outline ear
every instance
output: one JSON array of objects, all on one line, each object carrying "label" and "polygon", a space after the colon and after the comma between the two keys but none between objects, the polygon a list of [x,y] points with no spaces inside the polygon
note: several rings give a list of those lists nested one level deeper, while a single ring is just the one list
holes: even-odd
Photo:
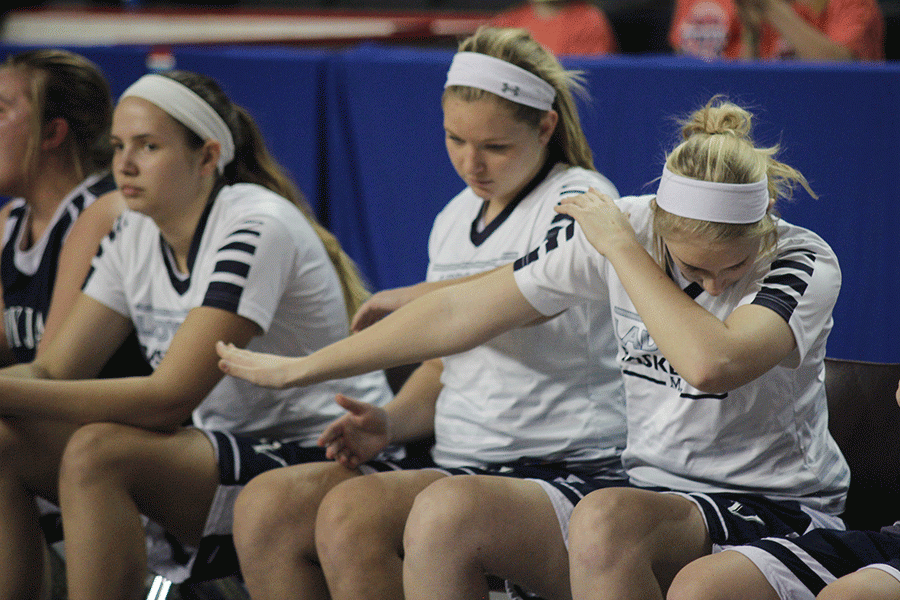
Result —
[{"label": "ear", "polygon": [[552,136],[558,123],[559,117],[558,112],[550,108],[544,115],[541,120],[539,127],[539,138],[542,144],[547,144]]},{"label": "ear", "polygon": [[53,119],[43,127],[41,145],[42,150],[51,150],[57,148],[62,145],[69,132],[69,126],[67,121],[63,117],[58,117]]},{"label": "ear", "polygon": [[204,174],[211,174],[215,176],[217,172],[217,165],[221,152],[221,147],[219,142],[214,140],[207,140],[204,144],[200,151],[201,160],[200,167]]}]

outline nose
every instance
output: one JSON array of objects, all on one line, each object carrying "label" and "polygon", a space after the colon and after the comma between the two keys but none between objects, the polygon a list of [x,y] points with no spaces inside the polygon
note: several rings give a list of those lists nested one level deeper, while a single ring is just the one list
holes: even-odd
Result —
[{"label": "nose", "polygon": [[113,156],[113,168],[114,172],[119,172],[125,174],[136,174],[136,167],[133,158],[132,152],[127,148],[122,148],[117,150],[116,150]]},{"label": "nose", "polygon": [[727,286],[727,283],[724,278],[718,277],[709,277],[704,279],[703,277],[702,286],[707,293],[712,296],[717,296],[721,294]]},{"label": "nose", "polygon": [[480,151],[476,148],[470,146],[463,151],[462,164],[463,162],[463,172],[470,174],[477,174],[484,170],[484,162]]}]

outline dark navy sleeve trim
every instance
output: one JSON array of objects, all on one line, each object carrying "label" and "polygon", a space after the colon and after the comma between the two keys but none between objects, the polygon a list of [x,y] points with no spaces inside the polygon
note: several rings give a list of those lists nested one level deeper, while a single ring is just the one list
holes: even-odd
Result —
[{"label": "dark navy sleeve trim", "polygon": [[256,250],[256,246],[248,243],[240,242],[232,242],[223,246],[220,250],[234,250],[244,252],[253,255]]},{"label": "dark navy sleeve trim", "polygon": [[203,306],[218,308],[232,312],[236,314],[241,296],[244,287],[231,283],[216,281],[210,283],[203,302]]},{"label": "dark navy sleeve trim", "polygon": [[251,268],[251,257],[255,255],[258,243],[262,233],[261,228],[263,224],[258,220],[254,219],[245,221],[237,226],[225,239],[223,244],[217,252],[217,260],[202,305],[218,308],[237,313]]},{"label": "dark navy sleeve trim", "polygon": [[788,322],[808,287],[810,278],[814,275],[816,257],[814,253],[807,250],[798,249],[790,251],[778,256],[772,263],[769,274],[764,278],[761,288],[751,304],[767,307],[772,310]]},{"label": "dark navy sleeve trim", "polygon": [[246,279],[250,269],[250,265],[244,262],[232,260],[221,260],[216,263],[215,272],[220,273],[230,273]]}]

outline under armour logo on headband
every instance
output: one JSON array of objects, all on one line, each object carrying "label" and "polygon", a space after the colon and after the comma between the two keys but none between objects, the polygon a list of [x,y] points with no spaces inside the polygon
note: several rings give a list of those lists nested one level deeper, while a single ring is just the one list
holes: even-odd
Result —
[{"label": "under armour logo on headband", "polygon": [[445,86],[466,86],[484,90],[516,103],[546,111],[551,110],[556,96],[556,91],[552,85],[530,71],[508,62],[485,54],[470,52],[458,52],[454,57],[447,75]]}]

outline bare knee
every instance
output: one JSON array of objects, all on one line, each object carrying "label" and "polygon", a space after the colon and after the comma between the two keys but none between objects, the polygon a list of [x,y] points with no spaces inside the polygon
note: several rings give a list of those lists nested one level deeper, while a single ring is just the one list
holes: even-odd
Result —
[{"label": "bare knee", "polygon": [[667,600],[709,600],[768,599],[777,600],[777,596],[763,575],[750,560],[741,554],[734,552],[724,552],[700,558],[690,563],[677,573],[666,595]]},{"label": "bare knee", "polygon": [[680,496],[630,488],[609,488],[592,492],[576,506],[571,519],[569,534],[571,564],[573,572],[582,573],[614,571],[651,569],[664,590],[680,569],[689,562],[710,552],[710,542],[701,513],[692,502]]},{"label": "bare knee", "polygon": [[268,471],[254,478],[242,490],[235,503],[233,531],[235,544],[240,555],[267,549],[282,552],[304,553],[314,557],[314,532],[317,512],[323,497],[336,483],[353,475],[335,463],[312,463]]},{"label": "bare knee", "polygon": [[280,468],[262,474],[251,480],[238,495],[234,506],[233,537],[237,552],[243,562],[249,554],[255,554],[260,549],[273,548],[271,542],[274,538],[293,539],[283,534],[287,530],[293,531],[299,519],[303,517],[303,510],[296,506],[291,486]]},{"label": "bare knee", "polygon": [[405,526],[403,544],[405,553],[410,556],[415,556],[436,551],[444,553],[449,549],[461,549],[469,546],[469,538],[475,534],[483,529],[479,524],[477,484],[474,478],[463,476],[447,477],[434,482],[416,496]]},{"label": "bare knee", "polygon": [[63,453],[60,468],[60,487],[85,485],[110,475],[125,468],[127,454],[121,441],[125,426],[108,423],[93,423],[82,426],[73,433]]},{"label": "bare knee", "polygon": [[630,494],[632,490],[625,488],[612,488],[598,490],[583,498],[576,506],[572,514],[569,527],[569,538],[570,560],[574,568],[581,566],[596,568],[615,560],[626,549],[631,547],[640,537],[640,532],[630,525],[636,507]]},{"label": "bare knee", "polygon": [[895,600],[900,599],[900,581],[881,569],[873,568],[867,568],[840,578],[824,588],[815,599],[818,600]]},{"label": "bare knee", "polygon": [[363,558],[363,554],[382,549],[388,544],[382,518],[388,509],[377,495],[368,488],[369,477],[359,477],[345,482],[337,486],[325,495],[318,509],[315,525],[315,540],[317,552],[323,564],[333,558],[334,564]]}]

